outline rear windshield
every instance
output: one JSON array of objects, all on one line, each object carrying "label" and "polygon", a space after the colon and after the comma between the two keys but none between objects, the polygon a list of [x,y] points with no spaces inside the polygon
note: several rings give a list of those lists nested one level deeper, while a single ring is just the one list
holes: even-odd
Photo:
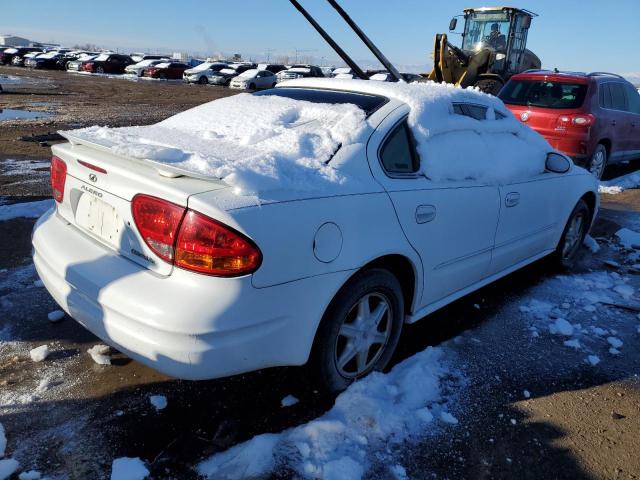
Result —
[{"label": "rear windshield", "polygon": [[579,108],[583,103],[588,85],[559,82],[531,80],[512,81],[505,85],[498,96],[505,104],[520,105],[556,109],[572,109]]},{"label": "rear windshield", "polygon": [[361,109],[369,116],[388,101],[387,97],[352,92],[302,88],[276,88],[254,93],[254,95],[273,95],[285,97],[297,100],[307,101],[316,103],[337,104],[351,104],[355,105]]}]

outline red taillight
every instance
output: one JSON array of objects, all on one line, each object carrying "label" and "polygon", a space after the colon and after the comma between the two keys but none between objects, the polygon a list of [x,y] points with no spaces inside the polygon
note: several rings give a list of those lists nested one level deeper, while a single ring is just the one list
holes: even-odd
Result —
[{"label": "red taillight", "polygon": [[59,157],[53,156],[51,160],[50,177],[50,181],[53,198],[59,203],[63,202],[67,170],[66,163],[61,159]]},{"label": "red taillight", "polygon": [[216,276],[237,276],[252,273],[260,266],[262,259],[261,251],[250,240],[240,233],[212,219],[194,211],[188,211],[181,225],[176,246],[176,254],[175,265],[182,268]]},{"label": "red taillight", "polygon": [[137,227],[142,237],[151,250],[164,260],[171,263],[174,258],[174,247],[179,225],[186,210],[182,207],[174,204],[157,198],[145,195],[136,195],[132,201],[132,214]]},{"label": "red taillight", "polygon": [[558,125],[564,127],[574,126],[575,127],[590,127],[595,121],[595,116],[591,114],[574,114],[572,115],[560,115],[557,120]]},{"label": "red taillight", "polygon": [[132,202],[132,210],[135,223],[145,242],[154,252],[164,260],[180,268],[210,275],[228,277],[244,275],[252,273],[260,266],[262,259],[261,251],[245,236],[229,227],[202,214],[179,206],[158,198],[140,194],[135,196]]},{"label": "red taillight", "polygon": [[82,64],[82,68],[84,71],[88,71],[91,72],[93,68],[93,63],[84,63],[86,64]]}]

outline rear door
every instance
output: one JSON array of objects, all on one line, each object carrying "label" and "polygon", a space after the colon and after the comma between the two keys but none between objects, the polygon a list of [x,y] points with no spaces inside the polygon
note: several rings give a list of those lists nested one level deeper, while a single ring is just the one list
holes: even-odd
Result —
[{"label": "rear door", "polygon": [[[398,219],[409,242],[418,253],[422,261],[425,281],[425,287],[418,308],[428,305],[476,283],[487,275],[498,220],[499,200],[498,187],[471,181],[433,181],[418,172],[420,168],[419,160],[406,119],[386,119],[368,144],[368,156],[374,175],[387,191],[394,205]],[[447,145],[453,156],[457,153],[455,146],[463,143],[474,146],[477,155],[485,154],[484,144],[478,135],[472,132],[454,132],[435,136],[431,140],[435,150]],[[443,156],[440,161],[446,162],[454,159]],[[385,131],[389,133],[381,139]]]},{"label": "rear door", "polygon": [[630,122],[630,132],[626,158],[632,160],[640,158],[640,93],[631,85],[627,83],[624,86],[627,99],[627,109]]},{"label": "rear door", "polygon": [[623,84],[619,82],[609,81],[599,84],[599,100],[601,108],[598,119],[600,130],[601,138],[610,138],[611,144],[608,163],[616,163],[625,159],[630,140],[631,121],[626,112],[627,107]]}]

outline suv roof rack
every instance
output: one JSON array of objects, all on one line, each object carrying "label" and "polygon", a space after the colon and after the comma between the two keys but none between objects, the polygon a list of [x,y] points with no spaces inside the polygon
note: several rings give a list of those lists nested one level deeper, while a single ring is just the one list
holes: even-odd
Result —
[{"label": "suv roof rack", "polygon": [[616,77],[621,79],[625,79],[621,75],[613,73],[605,72],[592,72],[587,75],[588,76],[590,77],[595,76],[611,76]]}]

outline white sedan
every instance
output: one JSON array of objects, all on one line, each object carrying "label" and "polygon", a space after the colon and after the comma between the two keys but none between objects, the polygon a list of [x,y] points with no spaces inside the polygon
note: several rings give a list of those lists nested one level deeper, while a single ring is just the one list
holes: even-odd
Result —
[{"label": "white sedan", "polygon": [[254,94],[242,94],[210,102],[151,126],[115,128],[93,127],[64,133],[69,142],[52,146],[51,182],[56,206],[37,221],[33,234],[34,264],[48,291],[69,315],[118,350],[166,374],[185,379],[216,378],[273,366],[308,364],[321,385],[335,391],[389,363],[405,323],[412,323],[455,300],[542,257],[550,256],[560,265],[570,268],[597,212],[599,200],[595,178],[550,147],[542,137],[516,121],[499,99],[479,92],[435,84],[400,84],[327,79],[300,79]]},{"label": "white sedan", "polygon": [[233,78],[229,84],[230,88],[237,89],[247,89],[252,90],[270,88],[274,88],[277,82],[277,78],[275,74],[267,70],[250,69]]}]

